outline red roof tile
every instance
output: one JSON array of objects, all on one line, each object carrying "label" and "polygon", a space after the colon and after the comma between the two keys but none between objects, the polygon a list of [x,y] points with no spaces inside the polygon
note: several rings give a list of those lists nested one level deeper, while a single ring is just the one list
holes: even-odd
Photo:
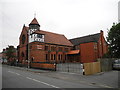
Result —
[{"label": "red roof tile", "polygon": [[62,45],[73,46],[73,44],[63,35],[54,33],[41,30],[37,30],[36,32],[35,30],[35,33],[40,34],[44,34],[45,36],[45,43],[57,44]]},{"label": "red roof tile", "polygon": [[39,24],[36,18],[34,18],[31,22],[30,24]]}]

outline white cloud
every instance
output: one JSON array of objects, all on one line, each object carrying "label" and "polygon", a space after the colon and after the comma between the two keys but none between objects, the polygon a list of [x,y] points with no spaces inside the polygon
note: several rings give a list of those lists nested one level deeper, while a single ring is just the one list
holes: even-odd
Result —
[{"label": "white cloud", "polygon": [[41,26],[41,29],[48,31],[54,32],[58,33],[63,34],[68,38],[73,38],[82,36],[90,34],[97,33],[102,29],[104,32],[106,36],[107,32],[107,28],[110,28],[113,22],[117,22],[118,18],[117,19],[118,12],[117,8],[118,9],[117,5],[119,0],[1,0],[0,2],[2,9],[1,8],[2,13],[0,13],[0,19],[2,16],[2,27],[3,37],[2,41],[5,43],[1,43],[4,45],[0,47],[1,51],[4,46],[4,48],[8,45],[12,45],[17,46],[19,41],[19,36],[21,32],[23,24],[29,25],[28,24],[30,23],[34,16],[35,11],[37,15],[36,16]]}]

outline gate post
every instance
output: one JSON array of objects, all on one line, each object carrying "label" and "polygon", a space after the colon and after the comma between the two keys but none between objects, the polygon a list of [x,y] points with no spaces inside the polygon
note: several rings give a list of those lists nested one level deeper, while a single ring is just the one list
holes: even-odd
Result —
[{"label": "gate post", "polygon": [[84,76],[85,74],[84,63],[82,65],[81,63],[82,66],[82,70]]},{"label": "gate post", "polygon": [[54,63],[55,69],[56,72],[56,63]]}]

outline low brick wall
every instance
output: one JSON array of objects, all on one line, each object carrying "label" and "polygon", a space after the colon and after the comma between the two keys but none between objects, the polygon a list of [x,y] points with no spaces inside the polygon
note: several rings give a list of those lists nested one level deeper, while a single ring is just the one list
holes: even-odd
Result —
[{"label": "low brick wall", "polygon": [[55,65],[50,63],[46,63],[34,62],[35,63],[31,63],[31,67],[34,68],[46,69],[51,70],[55,70]]}]

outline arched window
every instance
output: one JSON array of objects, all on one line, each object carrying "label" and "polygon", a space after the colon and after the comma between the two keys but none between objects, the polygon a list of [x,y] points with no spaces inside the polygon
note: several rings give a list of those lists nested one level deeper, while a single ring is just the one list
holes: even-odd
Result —
[{"label": "arched window", "polygon": [[24,57],[24,53],[22,51],[21,56]]},{"label": "arched window", "polygon": [[22,36],[22,44],[26,43],[25,42],[25,40],[26,38],[24,34]]}]

